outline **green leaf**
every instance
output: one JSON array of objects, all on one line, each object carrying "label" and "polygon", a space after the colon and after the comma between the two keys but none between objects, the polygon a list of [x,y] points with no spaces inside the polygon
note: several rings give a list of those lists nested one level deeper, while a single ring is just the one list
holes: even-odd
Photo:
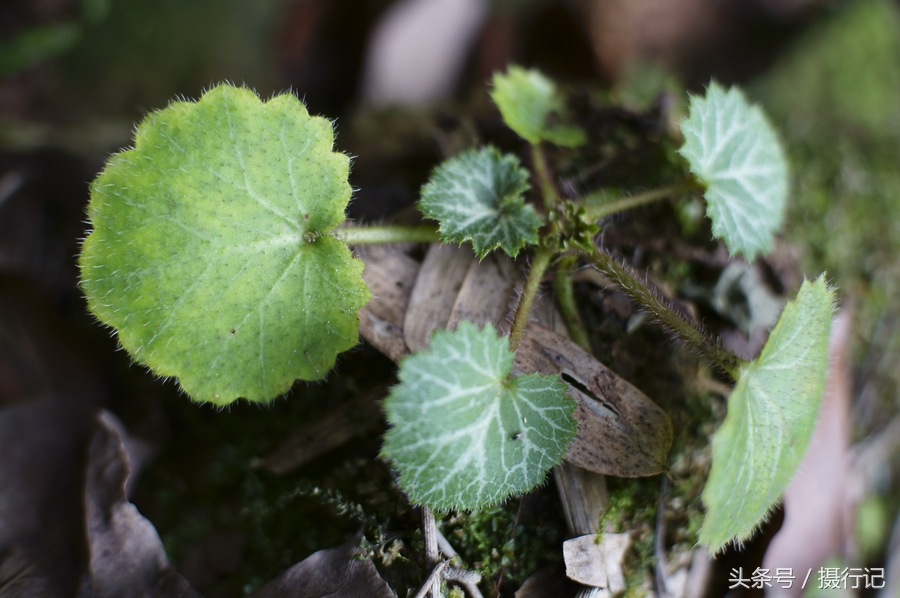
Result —
[{"label": "green leaf", "polygon": [[472,241],[475,253],[482,259],[490,250],[500,247],[513,258],[527,244],[538,243],[538,230],[543,222],[532,206],[524,202],[523,194],[529,187],[528,172],[521,168],[518,158],[512,155],[503,155],[493,147],[487,147],[478,151],[470,150],[444,162],[434,170],[429,181],[423,188],[419,206],[426,217],[439,221],[443,243]]},{"label": "green leaf", "polygon": [[775,131],[760,108],[750,104],[740,90],[733,87],[727,91],[713,80],[704,97],[692,96],[690,102],[690,116],[680,125],[686,141],[679,151],[688,161],[692,172],[706,185],[707,214],[712,221],[713,235],[724,240],[731,254],[741,254],[751,260],[759,253],[767,253],[771,247],[774,235],[781,226],[784,216],[789,185],[787,159]]},{"label": "green leaf", "polygon": [[393,388],[385,401],[386,417],[393,426],[386,435],[382,452],[400,472],[400,485],[408,494],[411,501],[437,510],[460,509],[478,509],[504,500],[508,495],[524,493],[541,483],[549,469],[560,462],[576,430],[576,422],[571,416],[576,404],[565,395],[568,387],[556,377],[532,374],[509,378],[515,354],[509,350],[507,337],[498,337],[492,325],[488,324],[480,330],[472,322],[462,321],[456,331],[438,330],[432,337],[429,349],[412,354],[402,361],[398,375],[401,383]]},{"label": "green leaf", "polygon": [[757,360],[745,366],[729,399],[727,416],[714,436],[712,448],[712,468],[701,498],[707,507],[707,515],[700,533],[700,541],[707,544],[711,552],[716,552],[731,540],[743,541],[751,536],[755,528],[780,497],[803,457],[815,424],[826,375],[828,342],[835,294],[821,277],[814,282],[805,281],[794,301],[788,303]]},{"label": "green leaf", "polygon": [[526,69],[518,66],[510,66],[506,74],[496,73],[493,77],[491,96],[494,102],[498,107],[505,123],[521,137],[534,144],[544,140],[566,147],[575,147],[586,143],[586,136],[580,128],[551,123],[550,117],[554,113],[559,114],[563,112],[564,104],[554,82],[546,77],[538,71]]},{"label": "green leaf", "polygon": [[288,391],[295,379],[319,380],[332,368],[337,354],[358,343],[358,311],[370,297],[361,275],[363,263],[352,257],[346,245],[326,234],[342,222],[351,191],[348,181],[348,157],[332,152],[333,132],[330,121],[309,115],[300,101],[288,93],[262,103],[251,90],[222,85],[207,92],[198,103],[176,102],[164,110],[149,114],[137,129],[134,149],[113,156],[92,186],[89,214],[94,230],[85,241],[80,261],[83,288],[91,310],[101,321],[117,329],[120,342],[132,356],[162,376],[177,376],[184,390],[196,400],[226,404],[240,397],[261,402]]}]

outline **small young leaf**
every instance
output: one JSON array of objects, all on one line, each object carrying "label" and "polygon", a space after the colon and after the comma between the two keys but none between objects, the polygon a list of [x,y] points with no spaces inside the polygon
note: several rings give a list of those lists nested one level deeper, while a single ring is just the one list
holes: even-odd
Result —
[{"label": "small young leaf", "polygon": [[527,171],[521,168],[518,158],[512,155],[503,155],[493,147],[466,151],[438,166],[423,189],[419,207],[426,217],[439,221],[443,243],[472,241],[475,253],[483,259],[490,250],[500,247],[513,258],[524,245],[538,243],[538,229],[544,223],[532,206],[525,203],[522,194],[529,188]]},{"label": "small young leaf", "polygon": [[552,113],[559,113],[563,111],[564,105],[554,83],[538,71],[511,65],[506,74],[496,73],[493,78],[491,97],[499,109],[505,123],[521,137],[533,144],[545,140],[564,147],[576,147],[586,142],[586,136],[579,127],[551,124],[548,119]]},{"label": "small young leaf", "polygon": [[816,420],[827,368],[827,348],[835,294],[821,278],[804,282],[795,300],[788,303],[757,360],[745,366],[729,399],[727,417],[715,434],[712,447],[712,468],[702,496],[708,512],[700,533],[700,541],[707,544],[711,552],[716,552],[733,539],[742,541],[748,538],[787,486],[805,452]]},{"label": "small young leaf", "polygon": [[692,172],[706,185],[707,214],[712,221],[713,235],[724,240],[732,254],[741,254],[751,261],[758,253],[768,253],[775,233],[782,224],[789,186],[787,160],[775,131],[760,108],[750,104],[740,90],[733,87],[727,91],[715,82],[711,82],[705,97],[693,96],[690,102],[690,116],[680,125],[686,141],[679,151],[688,161]]},{"label": "small young leaf", "polygon": [[432,337],[429,349],[409,355],[401,363],[398,375],[401,383],[393,388],[385,401],[386,416],[393,427],[387,432],[382,453],[400,472],[400,485],[408,494],[411,501],[437,510],[481,508],[501,501],[511,494],[524,493],[541,483],[549,469],[560,462],[576,431],[576,422],[571,416],[576,404],[565,395],[568,387],[555,377],[532,374],[510,378],[514,356],[508,346],[508,337],[498,337],[492,325],[488,324],[480,330],[472,322],[462,321],[456,331],[438,330]]},{"label": "small young leaf", "polygon": [[342,222],[351,191],[348,181],[349,158],[332,150],[333,132],[330,121],[309,115],[300,101],[288,93],[264,103],[250,90],[221,85],[207,92],[197,103],[177,102],[146,117],[137,130],[134,149],[113,156],[92,186],[89,214],[94,230],[85,241],[80,261],[83,288],[91,310],[102,321],[118,330],[119,340],[132,356],[161,376],[177,376],[184,390],[196,400],[226,404],[240,397],[263,402],[288,390],[296,378],[319,379],[333,366],[337,354],[357,344],[358,312],[370,296],[361,276],[363,263],[351,256],[347,245],[326,234]]}]

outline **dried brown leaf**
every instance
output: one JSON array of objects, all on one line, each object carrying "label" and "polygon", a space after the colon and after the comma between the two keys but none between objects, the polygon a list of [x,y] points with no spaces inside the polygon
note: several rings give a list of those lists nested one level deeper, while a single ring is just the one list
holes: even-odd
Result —
[{"label": "dried brown leaf", "polygon": [[559,334],[529,322],[516,356],[515,367],[524,373],[557,374],[570,386],[569,394],[578,404],[574,416],[578,421],[578,433],[569,445],[565,460],[591,471],[622,477],[637,477],[654,475],[665,470],[667,457],[673,438],[670,420],[663,411],[640,391],[575,344]]},{"label": "dried brown leaf", "polygon": [[319,551],[290,568],[252,594],[252,598],[395,598],[395,594],[381,577],[369,558],[359,559],[359,547],[360,535],[338,547]]}]

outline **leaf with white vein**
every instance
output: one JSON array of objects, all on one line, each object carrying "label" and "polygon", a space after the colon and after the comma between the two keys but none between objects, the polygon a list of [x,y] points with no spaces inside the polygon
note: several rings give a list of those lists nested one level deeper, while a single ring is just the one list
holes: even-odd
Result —
[{"label": "leaf with white vein", "polygon": [[777,134],[760,108],[749,103],[742,92],[734,86],[727,91],[715,82],[711,82],[705,97],[692,96],[690,102],[690,116],[680,125],[686,141],[679,151],[688,161],[692,172],[706,185],[707,214],[712,221],[713,235],[724,240],[731,254],[741,254],[751,261],[758,253],[768,253],[775,235],[783,221],[789,185],[787,160]]},{"label": "leaf with white vein", "polygon": [[384,404],[388,420],[393,427],[386,434],[382,455],[390,460],[400,473],[399,483],[413,503],[425,505],[435,510],[476,509],[502,501],[510,495],[527,492],[543,481],[548,470],[561,461],[567,445],[576,433],[576,422],[571,416],[576,404],[565,395],[567,386],[556,377],[531,374],[510,378],[514,355],[509,349],[507,337],[498,337],[491,323],[479,330],[475,324],[464,320],[455,331],[439,330],[432,337],[429,348],[406,357],[401,363],[398,375],[401,383],[392,389]]},{"label": "leaf with white vein", "polygon": [[827,348],[835,296],[821,277],[813,282],[805,281],[795,299],[787,304],[759,357],[744,367],[729,399],[727,416],[714,436],[712,450],[712,468],[702,496],[707,512],[700,534],[700,541],[707,544],[711,552],[717,552],[731,540],[743,541],[750,537],[771,508],[779,499],[803,457],[816,421],[827,369]]},{"label": "leaf with white vein", "polygon": [[92,186],[88,211],[93,229],[84,244],[80,262],[83,288],[91,311],[103,322],[116,328],[122,347],[160,376],[175,376],[193,399],[226,405],[239,397],[263,402],[287,391],[296,379],[321,379],[334,365],[337,354],[358,344],[358,311],[370,297],[361,275],[364,264],[352,256],[346,244],[328,235],[343,219],[351,191],[348,181],[349,158],[333,151],[333,123],[310,115],[302,103],[290,93],[263,102],[250,90],[222,84],[207,92],[198,102],[174,102],[166,109],[149,114],[137,129],[134,148],[113,156]]},{"label": "leaf with white vein", "polygon": [[423,189],[419,206],[426,217],[439,221],[441,237],[444,243],[472,241],[474,251],[480,259],[493,249],[500,247],[513,258],[526,244],[535,244],[538,240],[538,230],[543,222],[532,206],[524,202],[523,194],[529,188],[527,171],[521,168],[518,158],[512,155],[504,155],[491,146],[477,151],[473,150],[466,151],[438,166]]}]

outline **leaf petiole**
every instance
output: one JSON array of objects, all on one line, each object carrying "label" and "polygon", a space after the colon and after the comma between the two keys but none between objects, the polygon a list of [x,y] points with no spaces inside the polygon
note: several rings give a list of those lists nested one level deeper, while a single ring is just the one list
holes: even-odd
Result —
[{"label": "leaf petiole", "polygon": [[557,303],[569,334],[576,343],[586,351],[591,352],[590,343],[581,318],[578,312],[575,302],[573,284],[570,273],[577,263],[577,256],[565,256],[561,260],[555,274],[554,285]]},{"label": "leaf petiole", "polygon": [[543,199],[545,211],[549,214],[559,202],[559,196],[551,177],[547,160],[540,142],[531,145],[532,160],[539,187],[540,187]]},{"label": "leaf petiole", "polygon": [[702,184],[694,178],[690,178],[671,185],[601,203],[590,204],[591,199],[600,196],[599,191],[582,197],[582,201],[585,205],[585,214],[589,222],[594,222],[609,215],[638,207],[675,196],[687,192],[704,188]]},{"label": "leaf petiole", "polygon": [[540,247],[535,253],[532,264],[527,277],[524,289],[516,310],[510,334],[510,350],[515,352],[521,340],[528,321],[528,317],[540,286],[543,277],[554,255],[554,251],[546,247]]},{"label": "leaf petiole", "polygon": [[698,325],[693,323],[685,316],[668,304],[658,291],[647,282],[643,281],[628,267],[603,250],[596,248],[591,252],[586,254],[587,259],[599,270],[613,280],[614,283],[634,301],[655,318],[659,323],[717,365],[735,380],[739,378],[741,366],[745,363],[722,346]]},{"label": "leaf petiole", "polygon": [[414,243],[425,243],[440,242],[440,235],[437,226],[426,224],[414,226],[394,225],[364,226],[348,226],[339,228],[332,231],[331,236],[348,244],[380,244],[409,242]]}]

